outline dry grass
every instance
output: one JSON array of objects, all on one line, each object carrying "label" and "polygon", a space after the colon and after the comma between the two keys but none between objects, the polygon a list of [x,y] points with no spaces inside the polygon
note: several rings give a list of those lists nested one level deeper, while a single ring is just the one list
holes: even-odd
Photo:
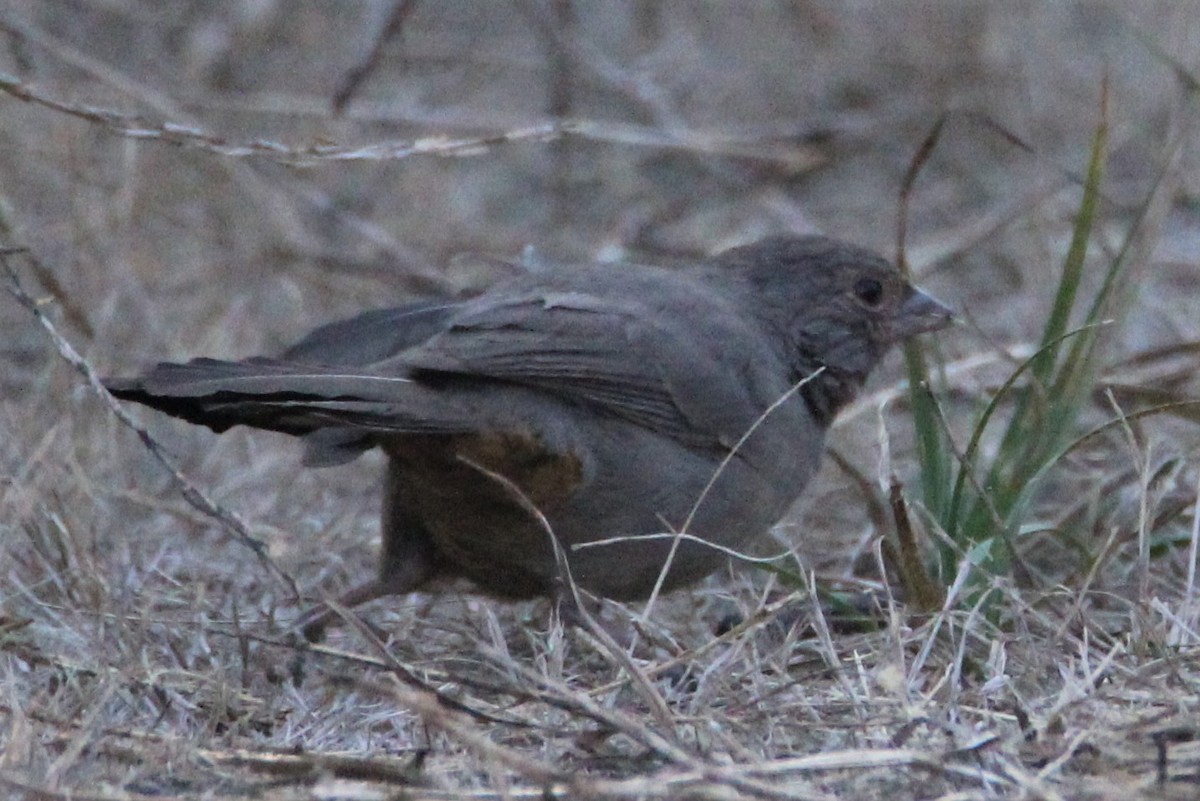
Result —
[{"label": "dry grass", "polygon": [[[1081,415],[1084,428],[1152,404],[1193,398],[1200,338],[1195,109],[1188,81],[1200,76],[1200,21],[1189,2],[965,3],[539,3],[333,3],[14,0],[0,9],[0,214],[8,260],[46,325],[18,301],[0,304],[0,785],[9,796],[41,799],[246,798],[1017,798],[1060,799],[1195,798],[1200,777],[1197,549],[1198,438],[1191,407],[1131,420],[1087,441],[1054,468],[1019,534],[1017,566],[971,592],[971,560],[950,561],[942,607],[919,615],[887,591],[877,544],[891,524],[879,478],[918,484],[898,358],[840,423],[831,443],[839,455],[764,552],[795,548],[783,574],[743,570],[658,601],[650,618],[612,605],[611,622],[636,621],[643,645],[629,658],[583,632],[561,630],[538,605],[505,605],[454,592],[372,605],[320,647],[298,647],[287,625],[310,600],[336,592],[373,568],[378,461],[325,471],[299,471],[297,446],[280,436],[233,432],[221,438],[137,411],[144,438],[57,351],[77,349],[76,367],[124,374],[153,359],[269,352],[321,321],[362,308],[486,280],[486,262],[451,258],[467,251],[513,256],[530,244],[556,257],[681,259],[771,231],[817,229],[890,251],[902,177],[935,119],[951,113],[911,198],[907,253],[923,283],[964,312],[968,324],[938,338],[947,424],[960,447],[976,414],[1038,340],[1070,238],[1105,73],[1111,84],[1108,169],[1081,289],[1086,294],[1131,228],[1141,237],[1129,313],[1103,333],[1100,389]],[[872,598],[865,625],[838,620],[814,588]],[[907,492],[922,541],[953,552]]]}]

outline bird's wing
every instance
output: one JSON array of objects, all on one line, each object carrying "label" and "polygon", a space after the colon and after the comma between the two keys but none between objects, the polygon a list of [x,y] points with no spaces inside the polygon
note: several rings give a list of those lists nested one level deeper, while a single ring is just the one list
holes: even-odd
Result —
[{"label": "bird's wing", "polygon": [[408,348],[415,346],[442,330],[445,324],[466,302],[459,300],[438,300],[419,302],[397,307],[374,310],[318,327],[278,356],[280,361],[317,365],[365,365],[387,359]]},{"label": "bird's wing", "polygon": [[522,385],[617,416],[693,444],[732,444],[764,408],[752,398],[755,388],[742,380],[758,344],[743,322],[716,299],[672,283],[664,291],[678,294],[649,303],[637,297],[607,296],[580,290],[550,291],[538,288],[483,298],[458,310],[442,332],[396,356],[417,380],[437,386],[440,378],[453,382],[457,378],[502,381]]}]

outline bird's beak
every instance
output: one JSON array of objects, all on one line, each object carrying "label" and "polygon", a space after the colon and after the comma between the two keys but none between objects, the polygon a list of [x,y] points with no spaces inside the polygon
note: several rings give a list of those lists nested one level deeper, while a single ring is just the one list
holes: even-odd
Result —
[{"label": "bird's beak", "polygon": [[919,289],[914,288],[901,307],[894,321],[893,334],[895,340],[900,341],[917,334],[939,330],[949,325],[954,317],[950,309],[942,303]]}]

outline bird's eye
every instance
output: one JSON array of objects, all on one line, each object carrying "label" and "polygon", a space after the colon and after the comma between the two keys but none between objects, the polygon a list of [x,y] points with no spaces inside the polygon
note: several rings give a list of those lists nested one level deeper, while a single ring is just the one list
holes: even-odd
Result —
[{"label": "bird's eye", "polygon": [[882,302],[884,293],[883,286],[878,280],[870,278],[862,278],[855,283],[854,292],[858,299],[870,307],[876,307]]}]

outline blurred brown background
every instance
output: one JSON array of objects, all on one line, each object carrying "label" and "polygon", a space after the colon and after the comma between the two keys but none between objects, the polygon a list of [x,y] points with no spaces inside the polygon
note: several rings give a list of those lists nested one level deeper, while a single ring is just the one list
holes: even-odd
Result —
[{"label": "blurred brown background", "polygon": [[[1200,200],[1191,81],[1200,77],[1200,15],[1192,2],[836,2],[761,0],[690,2],[279,0],[3,0],[0,4],[0,72],[67,110],[0,95],[0,195],[14,235],[2,244],[29,246],[41,267],[17,261],[25,285],[72,343],[101,373],[129,373],[150,361],[204,355],[238,357],[278,349],[322,321],[421,294],[459,290],[487,277],[479,253],[518,259],[527,246],[545,258],[677,262],[773,232],[818,230],[894,254],[902,181],[927,134],[944,118],[940,139],[914,186],[908,218],[908,258],[920,282],[962,312],[968,324],[937,339],[967,409],[1010,368],[1002,351],[1035,341],[1066,249],[1107,78],[1110,161],[1093,251],[1099,264],[1144,212],[1147,232],[1134,274],[1140,288],[1127,324],[1109,333],[1112,359],[1200,337]],[[265,620],[286,598],[246,550],[180,499],[169,478],[57,357],[44,332],[18,304],[0,299],[0,601],[6,617],[36,620],[37,646],[61,658],[103,663],[182,661],[196,671],[234,670],[219,653],[231,643],[203,638],[203,620]],[[198,486],[245,517],[303,589],[333,592],[373,568],[375,461],[318,473],[299,470],[296,445],[276,435],[212,434],[139,413]],[[828,464],[785,538],[799,543],[808,565],[839,572],[870,537],[857,491]],[[580,133],[499,143],[454,157],[300,158],[302,150],[504,136],[561,119],[574,120]],[[871,478],[880,469],[875,395],[835,431],[834,446]],[[889,415],[896,470],[911,478],[904,414]],[[333,98],[364,62],[366,74],[339,115]],[[95,613],[144,618],[138,638]],[[901,372],[894,356],[870,390],[893,388]],[[261,141],[283,146],[278,155],[222,152]],[[1186,432],[1169,445],[1186,459],[1198,444]],[[135,723],[153,710],[116,715]],[[442,653],[427,639],[412,647]]]}]

